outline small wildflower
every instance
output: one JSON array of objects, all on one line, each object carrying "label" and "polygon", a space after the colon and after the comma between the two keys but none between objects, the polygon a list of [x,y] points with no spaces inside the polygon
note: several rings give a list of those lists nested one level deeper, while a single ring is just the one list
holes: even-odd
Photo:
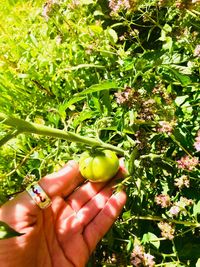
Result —
[{"label": "small wildflower", "polygon": [[149,99],[145,101],[142,99],[140,106],[140,109],[138,111],[138,119],[143,120],[153,120],[155,118],[156,110],[156,103],[154,99]]},{"label": "small wildflower", "polygon": [[142,262],[143,262],[143,258],[144,250],[142,246],[138,245],[136,245],[133,250],[132,254],[131,255],[131,262],[133,265],[134,266],[141,266]]},{"label": "small wildflower", "polygon": [[200,57],[200,44],[198,44],[195,48],[194,53],[195,58],[196,57]]},{"label": "small wildflower", "polygon": [[178,215],[180,212],[180,207],[176,206],[177,205],[173,205],[170,209],[169,212],[170,216],[175,217],[173,216],[178,216]]},{"label": "small wildflower", "polygon": [[119,38],[120,41],[124,41],[125,40],[125,36],[123,35],[122,34]]},{"label": "small wildflower", "polygon": [[174,236],[175,230],[173,225],[171,224],[173,223],[169,223],[162,221],[158,223],[158,226],[161,231],[161,235],[165,238],[171,240],[175,237]]},{"label": "small wildflower", "polygon": [[43,8],[42,15],[45,19],[47,22],[49,19],[50,13],[51,13],[56,5],[58,5],[58,0],[49,0],[44,4]]},{"label": "small wildflower", "polygon": [[187,206],[191,206],[193,204],[193,200],[191,199],[189,199],[185,197],[180,197],[180,200],[176,203],[178,203],[179,207],[184,208]]},{"label": "small wildflower", "polygon": [[145,253],[144,248],[140,245],[136,245],[133,250],[133,251],[131,255],[131,262],[133,266],[138,267],[143,266],[150,267],[154,267],[155,265],[154,258],[155,257],[148,253]]},{"label": "small wildflower", "polygon": [[174,185],[178,187],[179,189],[183,189],[181,188],[185,187],[189,188],[190,184],[190,181],[188,176],[187,175],[183,175],[180,177],[175,179]]},{"label": "small wildflower", "polygon": [[129,0],[109,0],[109,7],[111,10],[111,15],[117,15],[120,11],[130,9],[131,5],[130,7],[130,3]]},{"label": "small wildflower", "polygon": [[155,202],[163,208],[169,207],[171,204],[170,196],[166,194],[159,194],[161,195],[157,195],[155,198]]},{"label": "small wildflower", "polygon": [[177,215],[181,214],[185,216],[187,215],[187,211],[186,207],[189,206],[191,206],[193,204],[193,200],[189,199],[188,199],[185,197],[180,197],[180,200],[174,203],[174,205],[170,208],[169,212],[170,216],[179,216]]},{"label": "small wildflower", "polygon": [[196,157],[191,157],[187,155],[181,158],[181,159],[177,161],[178,164],[178,168],[183,169],[185,169],[191,171],[196,167],[199,162],[198,158]]},{"label": "small wildflower", "polygon": [[197,152],[199,152],[200,150],[200,129],[197,134],[197,137],[195,139],[194,146]]},{"label": "small wildflower", "polygon": [[158,128],[158,132],[164,133],[171,134],[173,130],[173,123],[165,121],[160,121],[159,123],[160,127]]},{"label": "small wildflower", "polygon": [[151,267],[155,266],[154,256],[148,253],[144,253],[144,266]]},{"label": "small wildflower", "polygon": [[135,90],[130,87],[126,87],[123,92],[115,93],[116,98],[116,102],[120,105],[125,105],[129,107],[131,107],[138,95],[138,93],[134,91]]},{"label": "small wildflower", "polygon": [[61,35],[57,35],[59,36],[56,36],[55,41],[56,39],[56,44],[59,45],[62,43],[62,39]]}]

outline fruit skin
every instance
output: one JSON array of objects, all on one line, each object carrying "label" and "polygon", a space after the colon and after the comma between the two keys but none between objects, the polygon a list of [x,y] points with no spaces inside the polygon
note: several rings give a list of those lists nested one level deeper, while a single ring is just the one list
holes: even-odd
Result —
[{"label": "fruit skin", "polygon": [[110,150],[104,150],[102,151],[97,151],[94,153],[87,151],[82,154],[80,158],[79,165],[79,169],[82,176],[92,182],[104,182],[110,180],[117,172],[119,168],[119,160],[115,153],[116,152],[114,152]]}]

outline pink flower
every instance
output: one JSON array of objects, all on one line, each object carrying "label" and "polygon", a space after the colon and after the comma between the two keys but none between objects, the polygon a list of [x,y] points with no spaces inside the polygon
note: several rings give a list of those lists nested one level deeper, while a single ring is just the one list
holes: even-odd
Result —
[{"label": "pink flower", "polygon": [[159,227],[161,231],[161,235],[167,239],[172,240],[174,237],[175,230],[173,225],[171,224],[173,223],[169,223],[167,222],[162,221],[158,223],[158,227]]},{"label": "pink flower", "polygon": [[144,266],[150,267],[154,267],[155,265],[154,256],[152,256],[152,255],[148,253],[144,253]]},{"label": "pink flower", "polygon": [[185,197],[180,197],[180,200],[174,203],[172,207],[170,208],[169,213],[172,217],[174,216],[178,216],[180,214],[187,215],[187,206],[189,206],[193,205],[193,201],[192,199],[188,199]]},{"label": "pink flower", "polygon": [[145,253],[143,246],[136,244],[131,255],[131,262],[133,266],[138,267],[142,266],[147,267],[154,267],[155,265],[154,258],[155,257],[148,253]]},{"label": "pink flower", "polygon": [[163,208],[169,207],[171,204],[170,196],[166,194],[159,194],[161,195],[157,195],[155,198],[155,202]]},{"label": "pink flower", "polygon": [[178,216],[179,212],[180,212],[180,208],[177,206],[175,205],[171,207],[169,211],[170,215],[174,216]]},{"label": "pink flower", "polygon": [[191,157],[187,155],[181,158],[181,159],[177,161],[178,165],[178,168],[183,169],[185,169],[191,171],[198,165],[199,161],[197,157]]},{"label": "pink flower", "polygon": [[112,11],[111,10],[111,15],[115,15],[120,12],[120,11],[129,9],[131,7],[130,4],[129,0],[109,0],[109,6]]},{"label": "pink flower", "polygon": [[195,48],[194,52],[194,56],[199,57],[200,57],[200,45],[198,44]]},{"label": "pink flower", "polygon": [[174,122],[161,121],[159,122],[160,128],[158,128],[158,131],[164,133],[171,134],[173,130]]},{"label": "pink flower", "polygon": [[195,139],[194,146],[197,152],[199,152],[200,150],[200,129],[197,134],[197,137]]},{"label": "pink flower", "polygon": [[185,187],[189,188],[190,184],[190,181],[188,176],[187,175],[183,175],[180,177],[175,179],[174,185],[178,187],[179,189],[183,189],[181,188]]}]

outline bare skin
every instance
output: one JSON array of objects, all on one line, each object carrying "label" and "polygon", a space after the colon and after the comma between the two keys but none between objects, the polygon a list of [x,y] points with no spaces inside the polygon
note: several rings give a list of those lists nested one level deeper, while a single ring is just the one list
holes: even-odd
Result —
[{"label": "bare skin", "polygon": [[[52,205],[43,211],[37,206],[26,192],[21,193],[14,199],[4,204],[0,209],[0,219],[24,235],[0,241],[0,257],[1,267],[80,267],[85,266],[91,254],[94,250],[97,244],[109,229],[120,213],[126,201],[126,194],[122,191],[115,193],[113,191],[113,182],[105,183],[95,183],[87,182],[85,183],[79,172],[78,164],[74,161],[70,161],[58,172],[46,176],[39,181],[40,185],[52,199]],[[122,166],[117,176],[123,176],[124,171]]]}]

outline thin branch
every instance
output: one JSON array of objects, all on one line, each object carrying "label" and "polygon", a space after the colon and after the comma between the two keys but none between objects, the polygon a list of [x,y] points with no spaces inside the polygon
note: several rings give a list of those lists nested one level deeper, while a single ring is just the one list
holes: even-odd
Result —
[{"label": "thin branch", "polygon": [[185,221],[181,221],[173,219],[168,218],[168,219],[163,218],[158,216],[131,216],[131,217],[123,222],[123,223],[127,223],[131,220],[142,220],[159,221],[164,221],[176,224],[179,224],[184,225],[190,227],[198,227],[198,228],[200,227],[200,223],[196,222]]},{"label": "thin branch", "polygon": [[118,147],[105,143],[98,139],[88,137],[79,135],[71,132],[50,127],[30,122],[11,116],[5,115],[7,114],[0,113],[0,124],[2,121],[2,123],[15,128],[16,130],[17,128],[17,134],[22,133],[29,133],[59,138],[66,140],[70,142],[82,143],[92,147],[100,147],[104,149],[108,149],[112,150],[121,155],[122,155],[126,154],[124,150]]}]

